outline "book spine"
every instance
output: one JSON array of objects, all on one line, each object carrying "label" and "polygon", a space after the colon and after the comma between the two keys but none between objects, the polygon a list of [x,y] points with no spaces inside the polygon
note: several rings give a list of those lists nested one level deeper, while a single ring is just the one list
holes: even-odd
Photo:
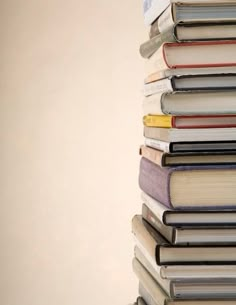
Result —
[{"label": "book spine", "polygon": [[159,266],[158,266],[154,260],[152,258],[147,251],[137,239],[135,239],[134,256],[134,257],[138,259],[138,261],[142,263],[142,264],[146,269],[150,269],[146,266],[150,265],[155,272],[159,274],[161,273],[161,268],[164,268]]},{"label": "book spine", "polygon": [[149,147],[142,145],[140,148],[140,155],[160,166],[162,166],[162,164],[163,152],[159,150],[153,149]]},{"label": "book spine", "polygon": [[149,34],[149,38],[151,39],[156,36],[160,34],[160,32],[158,24],[158,20],[159,19],[155,20],[152,24],[150,28]]},{"label": "book spine", "polygon": [[163,204],[168,207],[171,207],[170,193],[169,184],[170,180],[170,176],[172,171],[171,169],[163,168],[162,168],[150,161],[144,158],[142,158],[140,164],[139,181],[139,185],[141,189],[142,190],[149,195]]},{"label": "book spine", "polygon": [[154,299],[144,287],[140,281],[139,283],[139,287],[138,291],[140,295],[145,302],[146,303],[141,305],[160,305],[159,302],[158,302],[155,300]]},{"label": "book spine", "polygon": [[169,5],[169,6],[164,12],[158,19],[158,28],[160,33],[163,33],[169,31],[169,29],[173,28],[175,24],[174,23],[172,11],[172,5]]},{"label": "book spine", "polygon": [[143,224],[141,219],[136,215],[135,215],[132,220],[132,231],[135,237],[147,251],[152,258],[154,260],[155,260],[156,244],[155,240],[154,239],[150,234],[146,228]]},{"label": "book spine", "polygon": [[149,208],[144,204],[142,206],[142,214],[143,218],[159,232],[171,243],[174,244],[176,243],[174,231],[175,229],[169,226],[169,227],[164,225]]},{"label": "book spine", "polygon": [[142,192],[141,194],[141,198],[145,204],[158,218],[162,223],[163,221],[163,215],[167,209],[166,207],[159,202],[155,200],[151,197],[146,194],[147,193]]},{"label": "book spine", "polygon": [[161,79],[166,78],[166,75],[165,70],[161,70],[163,71],[156,71],[156,72],[146,76],[144,80],[145,84],[146,84],[157,81]]},{"label": "book spine", "polygon": [[144,141],[146,146],[154,148],[158,150],[162,150],[161,151],[169,153],[170,151],[170,144],[167,142],[165,142],[149,138],[145,138],[145,140]]},{"label": "book spine", "polygon": [[167,128],[171,128],[172,126],[172,118],[171,116],[163,115],[147,115],[143,117],[143,124],[148,127],[154,127]]},{"label": "book spine", "polygon": [[152,260],[148,255],[143,247],[139,248],[139,246],[136,246],[135,251],[135,257],[144,267],[152,276],[160,285],[165,291],[168,295],[170,292],[170,281],[166,279],[162,279],[160,275],[160,271],[161,267],[157,265],[155,261]]},{"label": "book spine", "polygon": [[171,78],[165,78],[160,80],[147,84],[144,85],[144,95],[147,96],[155,94],[159,94],[165,92],[172,92],[173,90],[173,83]]},{"label": "book spine", "polygon": [[[176,129],[170,128],[152,127],[150,127],[144,126],[144,135],[145,137],[159,140],[167,142],[174,142],[170,140],[173,138],[173,133],[176,136]],[[177,134],[178,136],[178,133]]]},{"label": "book spine", "polygon": [[159,115],[157,114],[163,115],[164,113],[162,110],[161,100],[163,93],[161,92],[159,93],[157,93],[144,98],[142,107],[143,109],[143,114],[145,115],[154,114]]},{"label": "book spine", "polygon": [[133,265],[133,269],[140,282],[143,286],[149,292],[147,293],[155,299],[153,300],[158,300],[158,304],[160,305],[164,304],[165,298],[166,300],[167,295],[161,287],[157,283],[149,273],[142,265],[137,259],[133,259],[132,263]]}]

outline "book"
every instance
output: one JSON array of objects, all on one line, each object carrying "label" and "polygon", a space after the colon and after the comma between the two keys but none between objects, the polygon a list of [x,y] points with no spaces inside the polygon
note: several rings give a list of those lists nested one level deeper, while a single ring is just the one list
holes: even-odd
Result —
[{"label": "book", "polygon": [[175,24],[180,22],[183,24],[186,22],[198,23],[199,22],[208,23],[222,21],[226,22],[231,21],[229,22],[235,21],[236,11],[236,6],[235,1],[218,1],[195,1],[195,3],[192,1],[183,1],[173,0],[164,12],[160,16],[156,21],[158,23],[158,27],[160,31],[166,31]]},{"label": "book", "polygon": [[213,227],[224,227],[225,225],[230,226],[236,226],[236,210],[231,209],[215,210],[203,210],[199,209],[195,210],[175,210],[168,208],[159,202],[148,195],[146,193],[142,192],[141,196],[142,200],[147,207],[153,212],[160,222],[167,226],[178,227],[197,227],[206,225],[208,228]]},{"label": "book", "polygon": [[150,74],[146,74],[144,82],[147,84],[164,78],[168,78],[174,76],[184,76],[189,77],[194,76],[199,77],[197,76],[209,75],[209,76],[213,75],[234,74],[236,73],[236,67],[231,66],[233,67],[219,67],[199,68],[176,68],[172,69],[168,68],[163,69],[159,69],[154,72]]},{"label": "book", "polygon": [[196,128],[219,128],[236,127],[236,115],[216,115],[194,116],[186,116],[158,115],[154,115],[150,114],[143,117],[143,122],[144,126],[150,127],[171,128],[187,129]]},{"label": "book", "polygon": [[236,40],[229,40],[225,41],[217,40],[219,41],[195,42],[186,42],[180,43],[170,42],[163,43],[157,51],[146,61],[145,67],[147,75],[154,73],[159,70],[163,70],[167,68],[196,68],[213,67],[217,67],[236,66]]},{"label": "book", "polygon": [[192,41],[223,40],[232,40],[236,39],[236,33],[235,35],[236,27],[236,23],[230,22],[199,23],[195,23],[191,22],[185,23],[179,22],[181,23],[173,24],[167,31],[159,33],[161,31],[158,27],[158,34],[150,39],[141,44],[139,51],[141,56],[145,58],[149,58],[153,53],[157,51],[160,46],[165,42],[188,42]]},{"label": "book", "polygon": [[164,291],[168,290],[170,287],[170,282],[174,280],[175,281],[187,281],[191,282],[195,280],[199,281],[200,280],[204,281],[209,280],[212,282],[219,280],[236,281],[236,265],[180,265],[165,265],[161,266],[157,265],[155,260],[151,257],[147,251],[140,243],[136,238],[135,240],[136,244],[134,248],[134,256],[150,273],[154,272],[158,279],[157,281],[159,282]]},{"label": "book", "polygon": [[213,208],[215,209],[228,208],[236,208],[236,190],[235,186],[236,180],[236,165],[215,165],[211,166],[206,165],[198,166],[179,166],[167,168],[163,168],[155,164],[142,156],[140,163],[139,180],[139,185],[142,191],[166,206],[171,208],[186,209]]},{"label": "book", "polygon": [[157,139],[168,142],[190,142],[194,139],[196,141],[226,141],[224,140],[232,141],[236,141],[236,128],[188,128],[183,129],[173,128],[166,128],[150,127],[144,126],[144,136],[148,138]]},{"label": "book", "polygon": [[171,0],[144,0],[143,5],[144,19],[145,25],[150,25],[161,15],[163,16],[159,22],[161,24],[167,24],[166,27],[173,22],[184,21],[188,20],[193,21],[205,21],[230,20],[235,19],[236,8],[235,7],[235,1],[231,0],[223,1],[197,0]]},{"label": "book", "polygon": [[192,245],[197,244],[206,245],[217,244],[236,243],[236,227],[228,226],[226,222],[224,226],[220,227],[222,228],[216,227],[210,228],[207,224],[196,227],[189,226],[180,227],[176,227],[166,226],[155,214],[149,207],[144,204],[142,206],[142,216],[149,224],[153,226],[153,228],[159,231],[171,244],[176,245]]},{"label": "book", "polygon": [[170,299],[176,299],[223,299],[236,298],[236,290],[235,292],[236,284],[236,280],[234,279],[226,280],[228,279],[215,280],[198,279],[190,280],[163,280],[159,281],[160,277],[156,271],[152,267],[149,269],[145,268],[141,262],[135,258],[133,260],[133,269],[136,274],[142,279],[143,272],[148,272],[151,277],[158,283],[162,289],[164,289],[161,284],[164,281],[169,284],[169,289],[164,291]]},{"label": "book", "polygon": [[162,115],[185,116],[189,116],[220,115],[229,115],[236,114],[236,105],[235,101],[236,95],[236,90],[212,91],[195,91],[170,92],[162,93],[158,93],[144,98],[142,106],[143,110],[143,115],[153,114],[154,115]]},{"label": "book", "polygon": [[204,264],[209,265],[231,265],[229,264],[236,265],[236,245],[212,245],[204,246],[198,245],[180,246],[170,244],[162,235],[151,226],[139,215],[135,215],[132,220],[132,231],[135,237],[147,251],[149,255],[159,266],[166,265],[200,265]]},{"label": "book", "polygon": [[236,164],[236,151],[226,152],[228,151],[219,151],[209,152],[205,151],[196,153],[192,152],[184,153],[167,153],[163,151],[146,146],[142,145],[140,148],[140,155],[151,161],[156,164],[162,167],[170,167],[182,165],[202,165],[206,164],[209,165],[232,164]]},{"label": "book", "polygon": [[205,152],[232,152],[236,150],[236,141],[201,141],[179,142],[168,142],[157,139],[147,138],[147,136],[144,140],[146,146],[165,152],[176,153],[185,153],[189,152],[191,153],[196,152],[194,153]]},{"label": "book", "polygon": [[222,91],[236,89],[236,74],[232,73],[233,74],[221,74],[217,74],[189,75],[181,75],[179,76],[175,75],[150,83],[144,84],[144,95],[147,96],[159,93],[163,93],[177,91],[190,91],[199,90],[204,91],[202,90],[211,91],[209,90],[218,91]]},{"label": "book", "polygon": [[236,299],[229,299],[225,298],[223,299],[219,299],[215,298],[214,300],[210,299],[183,299],[185,300],[177,299],[172,299],[164,292],[160,286],[150,274],[142,265],[135,262],[133,265],[133,269],[136,275],[139,280],[139,293],[140,295],[148,305],[235,305]]}]

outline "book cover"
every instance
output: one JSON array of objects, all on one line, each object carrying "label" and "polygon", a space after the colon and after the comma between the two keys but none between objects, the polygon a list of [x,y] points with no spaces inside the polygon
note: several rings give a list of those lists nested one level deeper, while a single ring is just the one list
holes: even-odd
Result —
[{"label": "book cover", "polygon": [[200,207],[204,209],[236,208],[236,190],[235,186],[236,180],[236,165],[213,165],[191,166],[161,167],[155,164],[142,156],[140,163],[139,180],[139,185],[142,191],[146,193],[153,198],[170,208],[183,209],[199,209]]}]

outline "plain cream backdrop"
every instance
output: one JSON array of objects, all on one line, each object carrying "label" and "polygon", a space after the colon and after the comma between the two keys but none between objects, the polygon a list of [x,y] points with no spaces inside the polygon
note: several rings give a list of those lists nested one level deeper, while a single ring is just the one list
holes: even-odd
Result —
[{"label": "plain cream backdrop", "polygon": [[137,294],[137,280],[131,269],[133,250],[130,222],[133,214],[141,211],[137,179],[139,159],[138,148],[142,140],[141,111],[143,71],[143,62],[138,53],[139,44],[147,38],[147,30],[143,24],[142,0],[93,0],[89,1],[73,0],[2,0],[0,4],[0,95],[1,186],[0,199],[1,212],[0,227],[0,265],[0,305],[125,305],[134,300]]}]

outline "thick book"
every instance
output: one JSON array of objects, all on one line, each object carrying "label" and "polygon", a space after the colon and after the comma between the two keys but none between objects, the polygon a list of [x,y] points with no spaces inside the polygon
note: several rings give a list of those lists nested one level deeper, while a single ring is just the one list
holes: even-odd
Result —
[{"label": "thick book", "polygon": [[193,22],[184,23],[180,23],[174,24],[169,28],[163,32],[158,27],[158,34],[150,39],[141,44],[139,51],[142,57],[148,58],[155,52],[156,52],[161,45],[166,42],[186,42],[199,41],[222,40],[232,40],[236,39],[236,23],[228,23],[224,22],[216,23],[191,23]]},{"label": "thick book", "polygon": [[195,153],[194,152],[180,153],[169,153],[150,147],[142,145],[139,151],[140,155],[151,161],[156,164],[162,167],[170,167],[182,165],[209,165],[232,164],[236,164],[236,151],[226,152],[228,151],[209,152],[207,151]]},{"label": "thick book", "polygon": [[168,92],[162,93],[158,93],[148,96],[144,98],[142,106],[143,110],[143,115],[153,114],[154,115],[159,115],[186,116],[196,116],[219,115],[232,115],[236,114],[236,90],[212,91],[199,91],[194,91]]},{"label": "thick book", "polygon": [[166,128],[150,127],[144,126],[144,136],[148,138],[157,139],[168,142],[190,142],[194,139],[196,141],[226,141],[224,140],[232,141],[236,141],[236,128],[187,128],[183,129],[175,128]]},{"label": "thick book", "polygon": [[158,115],[151,114],[143,116],[143,124],[148,127],[174,128],[180,128],[178,129],[189,128],[219,128],[236,127],[236,115],[216,115],[194,116],[186,116]]},{"label": "thick book", "polygon": [[180,265],[165,265],[161,266],[157,265],[155,260],[151,257],[145,248],[141,245],[137,239],[135,239],[134,256],[151,274],[154,272],[156,277],[162,288],[167,292],[170,287],[170,281],[186,281],[191,282],[195,280],[199,281],[201,280],[205,281],[208,280],[212,282],[227,280],[228,282],[232,281],[236,281],[236,265]]},{"label": "thick book", "polygon": [[236,141],[201,141],[179,142],[168,142],[157,139],[147,138],[147,136],[144,140],[146,146],[159,150],[170,153],[185,153],[190,152],[188,153],[209,152],[234,152],[236,149]]},{"label": "thick book", "polygon": [[236,66],[236,40],[227,41],[223,41],[219,40],[219,41],[198,42],[168,43],[163,43],[160,47],[146,62],[145,68],[148,75],[154,73],[158,70],[163,70],[167,68],[194,68],[215,67],[219,67]]},{"label": "thick book", "polygon": [[215,208],[215,209],[230,208],[236,208],[236,190],[235,186],[236,182],[236,165],[215,165],[211,166],[206,165],[198,166],[179,166],[167,168],[161,167],[155,164],[142,156],[140,163],[139,180],[139,185],[142,191],[143,191],[166,206],[171,208],[184,209]]},{"label": "thick book", "polygon": [[[236,280],[234,279],[227,280],[227,279],[212,280],[200,279],[196,279],[192,280],[186,279],[188,280],[165,280],[169,285],[169,289],[165,292],[169,298],[176,299],[223,299],[236,298]],[[142,272],[148,272],[159,285],[163,289],[164,289],[162,285],[163,279],[161,282],[159,281],[160,277],[156,271],[152,267],[148,269],[138,260],[135,257],[133,260],[133,269],[137,275],[142,277]]]},{"label": "thick book", "polygon": [[155,215],[158,219],[160,223],[162,223],[167,226],[178,227],[178,228],[183,227],[192,227],[207,226],[208,228],[215,227],[222,227],[229,226],[236,227],[236,210],[231,209],[213,210],[202,210],[196,209],[198,210],[175,210],[168,208],[159,202],[148,195],[142,191],[141,197],[143,202]]},{"label": "thick book", "polygon": [[193,245],[199,244],[203,245],[220,244],[225,244],[227,243],[236,244],[236,228],[231,226],[227,226],[227,222],[222,228],[216,227],[211,228],[207,224],[196,227],[189,226],[180,227],[176,227],[166,226],[155,214],[149,207],[143,204],[142,209],[142,217],[151,225],[163,235],[171,244],[176,245]]},{"label": "thick book", "polygon": [[143,3],[144,20],[146,25],[151,25],[157,18],[161,15],[159,22],[159,27],[166,23],[165,27],[175,22],[183,21],[190,21],[194,22],[203,21],[205,22],[221,20],[235,20],[236,9],[236,5],[234,0],[221,1],[201,0],[167,0],[144,0]]},{"label": "thick book", "polygon": [[215,297],[215,299],[188,299],[190,298],[184,299],[174,299],[169,297],[163,290],[157,282],[150,274],[141,264],[133,264],[133,269],[135,273],[139,280],[139,295],[143,298],[147,305],[235,305],[236,299],[228,298],[219,298]]},{"label": "thick book", "polygon": [[236,74],[232,73],[226,74],[221,74],[217,74],[189,75],[172,76],[153,82],[144,85],[144,95],[147,96],[159,93],[171,92],[175,91],[185,91],[204,90],[208,91],[212,90],[216,91],[229,90],[236,89]]},{"label": "thick book", "polygon": [[196,245],[180,246],[170,244],[164,237],[143,219],[140,215],[135,215],[132,220],[132,231],[135,237],[138,241],[147,251],[149,255],[159,266],[166,265],[200,265],[204,264],[209,265],[231,265],[229,264],[236,265],[236,246],[231,244],[225,245],[210,245],[206,246]]}]

